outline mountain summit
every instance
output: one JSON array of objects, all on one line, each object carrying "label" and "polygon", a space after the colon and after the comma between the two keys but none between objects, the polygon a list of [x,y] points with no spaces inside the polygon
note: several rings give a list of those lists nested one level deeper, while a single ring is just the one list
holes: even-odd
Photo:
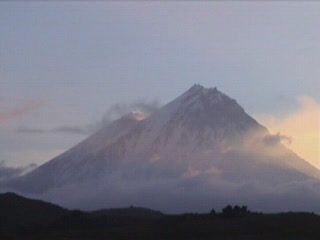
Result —
[{"label": "mountain summit", "polygon": [[195,85],[179,97],[165,106],[159,111],[159,115],[166,115],[165,112],[166,112],[171,121],[174,121],[180,124],[187,125],[193,128],[197,127],[204,128],[204,127],[229,129],[234,128],[238,128],[238,130],[245,129],[250,125],[257,124],[255,120],[245,113],[243,109],[235,100],[230,98],[215,88],[205,88],[200,85]]},{"label": "mountain summit", "polygon": [[[24,176],[3,184],[6,187],[27,195],[34,194],[38,197],[55,202],[68,207],[90,209],[106,207],[118,207],[135,205],[172,212],[199,211],[206,211],[213,206],[223,206],[227,203],[247,204],[258,209],[270,211],[283,210],[305,210],[306,206],[314,211],[318,209],[319,192],[313,190],[319,188],[319,171],[277,141],[269,141],[273,137],[266,128],[250,117],[236,101],[215,88],[206,88],[196,84],[184,93],[149,116],[139,113],[131,113],[115,121],[69,150]],[[297,200],[288,204],[289,199],[293,198]],[[304,195],[300,194],[304,190]]]}]

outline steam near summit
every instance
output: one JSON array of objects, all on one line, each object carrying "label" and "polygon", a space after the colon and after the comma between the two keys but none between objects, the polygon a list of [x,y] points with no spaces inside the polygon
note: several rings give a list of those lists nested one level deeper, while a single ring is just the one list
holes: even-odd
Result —
[{"label": "steam near summit", "polygon": [[306,210],[319,211],[319,170],[315,168],[277,141],[272,141],[273,137],[264,126],[248,115],[236,101],[215,88],[206,88],[197,84],[149,116],[139,112],[130,113],[113,122],[74,147],[24,176],[2,183],[2,188],[9,188],[26,195],[34,195],[72,208],[94,209],[104,207],[117,207],[135,205],[171,212],[196,211],[206,211],[213,206],[223,206],[227,203],[248,205],[252,208],[268,211],[287,210]]}]

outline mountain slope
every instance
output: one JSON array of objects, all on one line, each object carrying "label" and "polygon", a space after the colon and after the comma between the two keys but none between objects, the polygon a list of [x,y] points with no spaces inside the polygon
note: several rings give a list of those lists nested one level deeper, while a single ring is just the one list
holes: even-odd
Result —
[{"label": "mountain slope", "polygon": [[[284,188],[289,191],[288,195],[295,193],[302,188],[318,186],[319,171],[279,143],[267,141],[270,136],[268,130],[247,114],[237,102],[214,88],[207,89],[199,85],[195,85],[186,92],[154,113],[150,117],[143,119],[139,116],[130,114],[114,122],[76,146],[23,177],[5,184],[21,192],[42,194],[43,198],[65,205],[91,209],[99,207],[120,207],[134,204],[146,207],[173,211],[180,208],[184,211],[189,208],[204,209],[208,204],[203,204],[204,199],[211,199],[222,203],[236,194],[238,201],[255,201],[259,197],[273,201],[273,196],[285,205],[282,192]],[[318,193],[310,190],[310,200]],[[180,201],[184,198],[183,203],[177,205]]]}]

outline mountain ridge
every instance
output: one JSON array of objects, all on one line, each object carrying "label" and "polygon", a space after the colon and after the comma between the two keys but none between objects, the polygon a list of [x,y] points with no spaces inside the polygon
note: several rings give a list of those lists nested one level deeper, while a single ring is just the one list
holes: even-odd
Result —
[{"label": "mountain ridge", "polygon": [[[76,207],[92,208],[91,204],[100,206],[115,207],[126,205],[138,205],[142,202],[148,207],[158,209],[172,209],[183,195],[187,200],[180,206],[181,210],[191,207],[203,209],[209,205],[201,203],[205,198],[222,202],[227,200],[229,195],[236,194],[248,185],[250,189],[247,195],[242,192],[239,196],[239,201],[245,202],[249,196],[253,202],[266,195],[272,200],[274,193],[279,202],[283,201],[282,189],[293,194],[305,187],[310,188],[310,200],[314,194],[314,199],[320,197],[317,191],[313,190],[314,186],[318,187],[319,171],[279,143],[271,144],[264,139],[271,133],[245,112],[237,102],[215,88],[205,88],[197,84],[146,118],[137,113],[127,115],[113,122],[69,150],[26,175],[11,182],[6,186],[28,194],[40,194],[46,199],[69,206],[76,203]],[[293,189],[283,189],[287,186]],[[64,196],[60,200],[57,196]]]}]

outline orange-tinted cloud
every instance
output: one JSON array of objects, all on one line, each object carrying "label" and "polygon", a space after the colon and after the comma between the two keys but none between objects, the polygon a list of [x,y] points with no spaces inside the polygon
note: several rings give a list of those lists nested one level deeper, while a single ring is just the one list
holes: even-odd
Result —
[{"label": "orange-tinted cloud", "polygon": [[41,106],[41,103],[36,101],[31,101],[19,107],[14,108],[6,111],[7,112],[0,112],[0,123],[1,121],[5,121],[7,120],[21,117],[37,109]]},{"label": "orange-tinted cloud", "polygon": [[320,104],[310,97],[306,96],[302,96],[297,98],[297,100],[299,107],[293,112],[283,117],[277,117],[270,115],[263,115],[265,114],[256,115],[255,117],[258,121],[264,125],[273,133],[280,133],[291,137],[292,141],[288,142],[282,142],[289,148],[290,148],[299,155],[313,165],[320,168],[320,142],[319,138],[320,132]]}]

